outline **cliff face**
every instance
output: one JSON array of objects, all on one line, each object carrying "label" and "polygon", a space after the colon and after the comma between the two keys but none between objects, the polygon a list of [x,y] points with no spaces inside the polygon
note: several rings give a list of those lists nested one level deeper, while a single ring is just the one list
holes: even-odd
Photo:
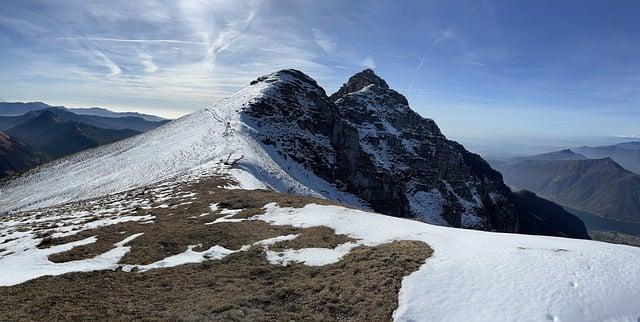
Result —
[{"label": "cliff face", "polygon": [[[478,156],[467,151],[460,145],[446,138],[433,120],[424,118],[411,110],[405,97],[388,87],[387,83],[369,70],[356,74],[336,93],[329,97],[314,81],[299,71],[285,70],[271,76],[259,78],[254,82],[274,82],[270,93],[249,103],[242,116],[246,122],[254,126],[256,139],[282,158],[292,159],[319,177],[333,184],[339,189],[352,194],[367,202],[376,211],[390,215],[417,218],[427,222],[458,227],[514,232],[518,230],[518,220],[509,189],[503,184],[501,176]],[[287,81],[281,82],[275,81],[276,77]]]}]

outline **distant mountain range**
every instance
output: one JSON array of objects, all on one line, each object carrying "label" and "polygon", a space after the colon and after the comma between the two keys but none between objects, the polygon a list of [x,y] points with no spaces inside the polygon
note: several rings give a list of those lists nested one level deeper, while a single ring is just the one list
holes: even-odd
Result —
[{"label": "distant mountain range", "polygon": [[[89,112],[103,115],[79,114],[77,109],[67,109],[63,107],[52,107],[43,103],[0,103],[0,118],[0,163],[0,177],[14,174],[25,170],[47,161],[86,149],[124,139],[157,127],[169,121],[161,118],[135,113],[117,113],[102,109],[79,109],[80,113]],[[23,111],[23,114],[14,115]]]},{"label": "distant mountain range", "polygon": [[39,151],[44,152],[49,158],[56,158],[79,151],[96,146],[109,143],[141,133],[141,132],[130,129],[113,129],[101,128],[85,123],[65,120],[49,110],[45,111],[23,123],[15,127],[6,130],[6,133],[35,148]]},{"label": "distant mountain range", "polygon": [[628,142],[614,145],[594,147],[583,146],[573,149],[574,151],[592,159],[609,157],[626,169],[637,174],[640,174],[640,142]]},{"label": "distant mountain range", "polygon": [[16,116],[0,116],[0,131],[5,131],[9,129],[20,125],[27,122],[45,112],[52,114],[61,122],[74,122],[83,123],[97,127],[108,129],[114,129],[118,130],[129,129],[141,132],[147,131],[167,122],[169,120],[164,120],[157,122],[151,121],[138,117],[129,116],[123,117],[108,117],[89,115],[80,115],[67,109],[58,107],[49,107],[44,109],[30,111],[22,115]]},{"label": "distant mountain range", "polygon": [[133,112],[116,112],[106,109],[97,107],[83,108],[68,108],[61,106],[53,106],[40,102],[0,102],[0,116],[18,116],[33,111],[41,110],[54,107],[65,109],[79,115],[89,115],[113,118],[132,117],[137,117],[148,121],[155,122],[167,121],[167,119],[157,116]]},{"label": "distant mountain range", "polygon": [[530,160],[544,160],[551,161],[574,160],[584,160],[589,158],[581,154],[576,153],[569,149],[565,149],[563,150],[557,151],[530,156],[524,157],[516,157],[509,160],[509,163],[514,163],[519,161]]},{"label": "distant mountain range", "polygon": [[563,205],[612,219],[633,222],[640,222],[640,176],[624,168],[609,157],[597,159],[587,159],[585,155],[576,153],[570,150],[561,151],[517,159],[510,162],[492,162],[492,166],[499,170],[503,175],[506,183],[516,189],[525,189],[530,190],[544,197]]}]

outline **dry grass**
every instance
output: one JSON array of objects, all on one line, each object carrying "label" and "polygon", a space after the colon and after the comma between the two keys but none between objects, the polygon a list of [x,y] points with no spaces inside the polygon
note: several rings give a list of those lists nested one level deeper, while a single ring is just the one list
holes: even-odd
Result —
[{"label": "dry grass", "polygon": [[389,321],[397,305],[397,294],[403,277],[416,270],[431,253],[427,245],[420,242],[401,241],[374,247],[361,247],[354,250],[337,264],[318,267],[310,267],[299,264],[283,267],[267,263],[260,247],[253,247],[250,251],[234,254],[222,260],[138,273],[102,271],[86,273],[73,273],[55,277],[44,277],[12,287],[0,287],[0,320],[158,320],[277,321],[305,320],[310,321],[344,320],[357,321]]},{"label": "dry grass", "polygon": [[[425,243],[413,241],[400,241],[373,247],[358,247],[336,264],[314,267],[296,264],[284,267],[267,262],[263,248],[257,246],[219,260],[136,273],[117,271],[99,271],[38,278],[12,287],[0,287],[0,320],[203,320],[226,321],[325,321],[329,320],[372,321],[390,320],[397,305],[397,298],[402,278],[418,268],[433,252]],[[270,225],[260,221],[247,221],[206,225],[222,215],[210,211],[209,205],[217,202],[220,208],[245,209],[235,217],[248,217],[262,213],[264,204],[274,202],[287,207],[301,207],[309,203],[334,204],[326,200],[261,191],[231,190],[220,189],[219,179],[211,178],[197,183],[182,185],[179,190],[199,193],[193,203],[171,208],[138,209],[136,215],[155,215],[154,223],[128,222],[86,231],[64,238],[45,238],[39,247],[48,247],[97,235],[98,242],[49,256],[51,261],[60,262],[90,258],[112,249],[115,243],[134,233],[145,233],[128,244],[132,249],[120,262],[126,264],[148,264],[185,251],[189,245],[202,244],[201,250],[218,245],[234,250],[263,239],[290,234],[301,234],[297,239],[276,244],[271,249],[318,247],[330,248],[353,240],[326,227],[300,228]],[[168,200],[170,206],[178,201]]]},{"label": "dry grass", "polygon": [[[126,222],[96,229],[86,230],[72,236],[54,239],[47,236],[38,247],[43,248],[97,236],[98,241],[92,244],[76,247],[69,251],[52,255],[48,258],[54,262],[63,262],[91,258],[109,250],[124,237],[137,233],[145,233],[128,244],[132,247],[131,251],[122,259],[121,263],[132,264],[148,264],[185,251],[189,245],[203,245],[193,250],[199,251],[218,245],[232,250],[265,239],[290,234],[301,234],[302,242],[306,240],[319,242],[318,247],[332,247],[350,240],[344,236],[336,236],[331,229],[310,228],[309,233],[303,233],[304,229],[299,229],[288,226],[273,226],[261,221],[248,221],[233,223],[221,223],[205,225],[222,216],[211,211],[209,206],[216,202],[219,208],[236,209],[244,210],[233,218],[245,218],[264,213],[264,205],[274,202],[287,207],[302,207],[308,203],[335,204],[323,199],[282,194],[261,190],[230,190],[217,188],[220,184],[217,178],[210,178],[197,183],[181,185],[177,191],[189,191],[198,193],[197,199],[188,204],[173,208],[138,209],[136,215],[155,215],[154,223]],[[162,203],[177,204],[177,200],[169,200]],[[291,245],[301,244],[294,240]],[[199,216],[204,213],[212,213],[205,216]]]}]

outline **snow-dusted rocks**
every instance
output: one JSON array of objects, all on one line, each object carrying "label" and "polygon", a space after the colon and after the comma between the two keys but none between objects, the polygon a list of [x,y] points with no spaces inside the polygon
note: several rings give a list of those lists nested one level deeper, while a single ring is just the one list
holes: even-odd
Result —
[{"label": "snow-dusted rocks", "polygon": [[423,118],[411,110],[405,97],[388,87],[387,83],[369,70],[354,75],[339,91],[328,98],[323,89],[307,76],[297,71],[288,70],[277,73],[278,77],[287,81],[277,81],[272,74],[258,79],[253,84],[271,83],[268,94],[255,98],[243,114],[242,119],[254,129],[253,136],[281,167],[290,167],[290,159],[307,170],[296,177],[294,168],[287,171],[303,183],[310,173],[323,179],[341,190],[357,196],[378,212],[401,217],[415,217],[428,222],[459,227],[504,231],[517,231],[518,217],[510,200],[510,191],[502,182],[500,175],[478,156],[468,152],[460,145],[444,137],[433,120]]},{"label": "snow-dusted rocks", "polygon": [[[265,76],[263,81],[254,83],[234,95],[215,104],[206,109],[186,116],[140,135],[108,145],[84,151],[37,168],[0,186],[0,212],[34,209],[66,202],[87,199],[146,185],[169,178],[190,179],[209,173],[228,174],[238,179],[239,188],[264,188],[347,201],[353,204],[363,204],[358,198],[342,191],[293,160],[281,160],[271,151],[255,140],[254,134],[255,130],[242,119],[243,111],[260,99],[274,96],[282,84],[289,84],[294,80],[284,71]],[[234,164],[233,170],[228,166]]]}]

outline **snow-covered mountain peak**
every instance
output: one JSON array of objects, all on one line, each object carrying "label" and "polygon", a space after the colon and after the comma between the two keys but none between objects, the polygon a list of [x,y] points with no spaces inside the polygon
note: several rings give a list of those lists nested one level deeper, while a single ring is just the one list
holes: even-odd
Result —
[{"label": "snow-covered mountain peak", "polygon": [[342,97],[351,93],[357,92],[368,86],[373,85],[378,88],[383,89],[389,89],[389,87],[385,80],[376,75],[374,71],[370,69],[365,69],[349,78],[349,80],[335,93],[330,97],[334,101]]},{"label": "snow-covered mountain peak", "polygon": [[[226,174],[236,179],[243,188],[268,188],[276,190],[323,197],[359,205],[365,204],[360,199],[337,189],[333,185],[318,177],[299,159],[284,158],[264,142],[257,140],[260,133],[281,137],[301,148],[310,146],[327,148],[327,139],[315,135],[328,129],[306,127],[302,129],[290,126],[297,121],[314,119],[320,114],[320,104],[331,104],[323,90],[311,78],[296,70],[284,70],[261,77],[235,94],[214,104],[203,110],[190,114],[140,135],[111,144],[81,152],[44,165],[0,185],[0,211],[20,211],[102,196],[171,178],[192,177],[204,172]],[[331,154],[329,150],[324,158],[331,160]]]},{"label": "snow-covered mountain peak", "polygon": [[73,155],[37,168],[0,185],[0,211],[19,211],[101,196],[169,179],[194,178],[203,173],[224,175],[236,179],[240,187],[250,189],[259,188],[322,197],[394,216],[413,217],[431,223],[459,227],[511,232],[518,231],[518,214],[514,206],[512,194],[500,175],[478,156],[443,135],[433,120],[425,118],[412,111],[404,97],[392,89],[369,69],[353,76],[341,90],[346,94],[333,101],[311,77],[297,70],[282,70],[258,78],[237,93],[209,107],[134,137]]},{"label": "snow-covered mountain peak", "polygon": [[[304,100],[311,95],[322,96],[326,96],[324,89],[318,85],[316,81],[302,72],[294,69],[285,69],[269,74],[260,77],[250,83],[249,88],[257,87],[260,92],[255,99],[269,99],[279,101],[282,103],[290,103]],[[312,104],[294,104],[301,108],[305,108]],[[253,101],[249,103],[255,103]]]}]

